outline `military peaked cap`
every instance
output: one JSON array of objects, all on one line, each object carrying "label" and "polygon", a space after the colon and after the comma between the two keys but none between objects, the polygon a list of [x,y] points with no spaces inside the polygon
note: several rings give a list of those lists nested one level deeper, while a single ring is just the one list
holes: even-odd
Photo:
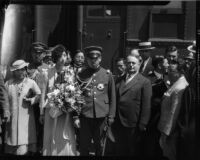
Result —
[{"label": "military peaked cap", "polygon": [[[92,58],[96,58],[100,56],[101,56],[103,50],[102,47],[98,46],[89,46],[85,48],[84,49],[84,50],[86,54],[86,56]],[[97,51],[98,52],[93,52],[93,51]]]}]

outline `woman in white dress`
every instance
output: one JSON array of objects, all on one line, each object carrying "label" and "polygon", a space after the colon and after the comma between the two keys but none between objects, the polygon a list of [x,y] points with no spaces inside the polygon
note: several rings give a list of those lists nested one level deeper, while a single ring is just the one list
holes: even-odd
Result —
[{"label": "woman in white dress", "polygon": [[42,91],[42,95],[41,104],[41,108],[44,108],[44,114],[41,113],[41,116],[44,116],[44,129],[43,150],[43,155],[46,156],[75,156],[76,154],[76,145],[74,129],[73,120],[71,113],[65,112],[60,111],[60,113],[57,117],[53,117],[51,107],[46,95],[51,92],[55,89],[55,85],[58,84],[63,83],[63,78],[66,74],[71,77],[74,81],[74,74],[73,70],[70,65],[71,59],[70,55],[68,53],[63,45],[58,45],[53,49],[52,54],[52,58],[53,62],[57,65],[48,70],[47,77],[46,90]]},{"label": "woman in white dress", "polygon": [[26,70],[25,68],[29,65],[23,60],[18,60],[13,63],[11,67],[11,71],[13,72],[13,77],[8,81],[7,81],[5,85],[8,92],[9,100],[9,110],[11,114],[9,119],[7,123],[6,122],[5,139],[5,153],[17,155],[24,155],[29,153],[33,153],[32,154],[36,152],[36,136],[35,119],[32,105],[38,102],[41,92],[38,86],[35,81],[31,79],[26,76]]}]

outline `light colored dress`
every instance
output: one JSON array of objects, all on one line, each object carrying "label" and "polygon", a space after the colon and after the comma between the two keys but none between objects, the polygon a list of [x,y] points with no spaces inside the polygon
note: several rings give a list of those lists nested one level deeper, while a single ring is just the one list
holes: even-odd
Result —
[{"label": "light colored dress", "polygon": [[[43,155],[46,156],[75,156],[76,154],[76,145],[74,128],[71,114],[63,112],[61,115],[56,118],[52,118],[49,113],[50,108],[48,102],[49,101],[45,101],[47,102],[45,106],[44,117],[45,115],[44,122],[44,129],[43,150]],[[55,67],[54,67],[50,69],[49,68],[48,73],[47,94],[53,91],[56,80],[57,82],[58,75],[56,71]],[[65,68],[69,70],[68,74],[71,74],[71,76],[74,76],[73,70],[70,67]],[[46,94],[46,93],[42,93],[42,94]]]},{"label": "light colored dress", "polygon": [[33,109],[30,102],[23,100],[24,97],[26,97],[31,94],[34,101],[35,96],[41,94],[41,92],[38,86],[35,81],[28,78],[24,78],[23,82],[18,83],[14,83],[12,79],[8,81],[5,85],[8,92],[9,100],[9,108],[11,115],[10,120],[11,121],[6,124],[5,137],[5,141],[6,145],[5,152],[8,153],[19,155],[21,155],[25,154],[29,151],[35,152],[36,146],[36,136],[35,119]]}]

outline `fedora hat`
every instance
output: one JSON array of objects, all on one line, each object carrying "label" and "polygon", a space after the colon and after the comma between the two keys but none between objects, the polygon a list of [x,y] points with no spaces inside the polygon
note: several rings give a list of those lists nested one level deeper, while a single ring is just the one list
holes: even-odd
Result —
[{"label": "fedora hat", "polygon": [[152,42],[140,42],[138,45],[139,49],[138,47],[138,50],[151,50],[156,48],[152,46],[151,43]]},{"label": "fedora hat", "polygon": [[196,41],[193,41],[193,44],[187,47],[187,50],[193,53],[196,53]]},{"label": "fedora hat", "polygon": [[17,61],[13,62],[10,68],[10,71],[13,71],[21,69],[28,66],[30,64],[28,63],[23,60],[15,60]]}]

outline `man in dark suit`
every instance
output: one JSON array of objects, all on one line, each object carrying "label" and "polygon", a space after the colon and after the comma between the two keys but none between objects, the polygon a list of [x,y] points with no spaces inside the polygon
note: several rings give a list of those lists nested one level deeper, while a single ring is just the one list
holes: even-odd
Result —
[{"label": "man in dark suit", "polygon": [[115,82],[121,77],[125,74],[126,70],[125,59],[123,58],[117,58],[116,62],[116,66],[117,74],[115,75],[113,75]]},{"label": "man in dark suit", "polygon": [[0,155],[2,154],[3,150],[3,132],[2,127],[1,129],[3,123],[1,122],[5,121],[3,122],[8,122],[10,118],[9,105],[8,97],[6,89],[5,89],[3,77],[0,71]]},{"label": "man in dark suit", "polygon": [[114,132],[116,137],[117,145],[117,154],[122,155],[126,155],[141,156],[143,135],[146,131],[146,127],[148,123],[150,115],[151,97],[152,93],[152,89],[150,80],[146,78],[139,73],[140,61],[139,59],[129,54],[126,59],[127,74],[126,74],[120,79],[116,85],[117,110],[116,119],[114,126]]},{"label": "man in dark suit", "polygon": [[152,73],[148,75],[148,77],[151,81],[152,86],[152,90],[151,109],[151,114],[148,126],[147,127],[145,146],[145,156],[148,157],[157,159],[161,159],[162,153],[162,151],[159,144],[159,140],[160,134],[158,130],[157,129],[157,125],[160,117],[160,113],[161,103],[162,97],[164,93],[167,89],[167,86],[165,80],[165,74],[167,73],[169,64],[168,63],[168,59],[161,55],[157,55],[152,58],[152,64],[154,68],[153,72]]},{"label": "man in dark suit", "polygon": [[112,74],[109,70],[105,70],[104,68],[100,66],[102,50],[102,48],[98,46],[91,46],[84,49],[86,54],[86,60],[88,65],[85,69],[78,73],[77,79],[80,83],[84,96],[86,103],[82,108],[80,119],[80,155],[85,156],[89,155],[89,149],[91,141],[93,138],[95,149],[95,155],[100,156],[102,152],[101,140],[105,125],[105,123],[110,126],[114,121],[116,107],[115,86]]},{"label": "man in dark suit", "polygon": [[155,49],[155,47],[151,46],[151,42],[140,42],[139,45],[139,49],[138,49],[143,61],[140,67],[140,72],[143,76],[147,77],[149,73],[151,73],[153,69],[152,63],[152,59],[150,53],[151,55],[151,50]]}]

